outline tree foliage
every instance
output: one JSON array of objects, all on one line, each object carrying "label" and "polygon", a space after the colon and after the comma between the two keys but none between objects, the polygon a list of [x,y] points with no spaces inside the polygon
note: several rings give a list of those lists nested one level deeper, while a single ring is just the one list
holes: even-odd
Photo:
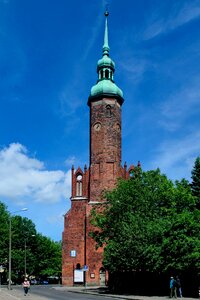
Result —
[{"label": "tree foliage", "polygon": [[192,181],[191,186],[193,195],[196,197],[197,197],[198,203],[198,208],[200,208],[200,157],[196,157],[198,158],[195,161],[195,162],[192,172]]},{"label": "tree foliage", "polygon": [[60,276],[61,272],[61,242],[56,242],[47,237],[44,236],[36,231],[35,224],[29,219],[25,217],[11,215],[7,210],[6,206],[0,201],[0,237],[1,235],[0,244],[0,265],[4,265],[5,271],[2,276],[3,280],[8,275],[9,249],[9,223],[11,220],[12,254],[12,279],[17,280],[17,278],[21,280],[25,273],[25,263],[26,265],[26,271],[28,275],[32,275],[37,277]]},{"label": "tree foliage", "polygon": [[1,264],[7,260],[8,256],[8,248],[9,238],[8,234],[9,228],[8,220],[9,218],[9,214],[7,210],[5,205],[4,204],[0,202],[0,238],[0,264]]},{"label": "tree foliage", "polygon": [[92,223],[100,229],[91,234],[96,241],[98,246],[105,246],[104,251],[104,264],[107,269],[113,272],[118,271],[125,271],[140,270],[161,272],[175,270],[180,271],[191,269],[200,272],[200,225],[199,221],[200,215],[200,211],[196,209],[195,197],[193,197],[189,182],[183,179],[174,183],[165,176],[161,174],[159,169],[152,171],[143,172],[140,168],[136,168],[132,176],[129,180],[119,180],[117,188],[105,195],[108,202],[105,210],[100,213],[94,209]]}]

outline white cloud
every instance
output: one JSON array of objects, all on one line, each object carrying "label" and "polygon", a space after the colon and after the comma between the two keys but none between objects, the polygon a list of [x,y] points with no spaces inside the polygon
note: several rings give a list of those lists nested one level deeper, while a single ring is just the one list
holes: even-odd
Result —
[{"label": "white cloud", "polygon": [[[122,59],[124,60],[119,63],[120,64],[120,68],[123,69],[126,75],[130,81],[134,81],[135,84],[142,80],[143,76],[143,75],[145,72],[150,66],[150,62],[143,58],[139,59],[141,58],[132,57],[135,55],[131,54],[131,55],[129,58],[127,54],[126,57],[127,58]],[[128,73],[128,77],[127,75]]]},{"label": "white cloud", "polygon": [[[85,60],[87,59],[90,52],[96,40],[99,35],[99,33],[102,27],[102,23],[105,19],[102,13],[102,9],[104,9],[106,8],[108,4],[107,0],[103,0],[101,3],[101,9],[99,9],[99,13],[95,19],[93,19],[95,22],[95,24],[94,24],[90,27],[91,31],[90,38],[88,44],[85,49],[83,53],[83,59]],[[103,35],[102,37],[102,47],[103,45]]]},{"label": "white cloud", "polygon": [[66,212],[67,211],[63,211],[62,213],[56,215],[52,215],[48,216],[47,217],[46,219],[48,224],[57,224],[61,222],[63,222],[63,217]]},{"label": "white cloud", "polygon": [[180,11],[179,11],[174,19],[169,20],[169,28],[171,28],[173,29],[177,27],[181,26],[186,23],[200,16],[200,5],[199,0],[195,1],[190,1],[184,5]]},{"label": "white cloud", "polygon": [[[100,14],[94,19],[96,20],[94,26],[91,27],[91,32],[89,41],[87,46],[83,54],[83,59],[86,60],[96,40],[99,34],[100,30],[101,26],[102,28],[102,23],[103,17],[102,13]],[[102,38],[102,46],[103,44],[103,36]]]},{"label": "white cloud", "polygon": [[189,1],[182,6],[178,11],[176,4],[174,6],[171,13],[168,18],[164,18],[160,19],[160,13],[156,12],[152,17],[154,19],[151,24],[148,24],[148,27],[144,34],[144,39],[148,40],[149,39],[153,38],[161,34],[168,32],[185,24],[200,16],[200,9],[199,0],[195,1]]},{"label": "white cloud", "polygon": [[65,160],[65,164],[68,166],[72,167],[72,165],[74,165],[77,160],[75,156],[71,156],[69,157]]},{"label": "white cloud", "polygon": [[193,82],[188,84],[188,86],[183,85],[182,89],[177,92],[169,97],[166,102],[162,103],[159,108],[160,110],[160,114],[159,124],[169,131],[174,131],[182,127],[185,120],[195,116],[195,115],[199,115],[200,111],[199,100],[200,91],[199,82],[199,78],[193,78]]},{"label": "white cloud", "polygon": [[[74,116],[77,110],[82,107],[83,103],[83,95],[85,87],[84,83],[85,77],[85,72],[86,72],[85,68],[82,68],[80,62],[88,59],[88,56],[97,39],[102,28],[102,24],[105,19],[104,15],[102,13],[102,9],[100,9],[98,14],[94,20],[93,19],[94,23],[87,29],[91,31],[87,36],[88,43],[84,47],[80,54],[79,58],[75,64],[73,64],[73,68],[71,71],[71,80],[68,80],[66,85],[63,88],[58,96],[60,105],[59,112],[60,116],[67,119],[66,133],[71,132],[79,123],[79,118],[75,117]],[[100,4],[102,8],[105,8],[107,4],[107,0],[103,0]],[[102,37],[102,47],[103,45],[103,35]],[[73,92],[76,91],[76,93]]]},{"label": "white cloud", "polygon": [[8,198],[18,203],[22,203],[25,198],[37,202],[48,202],[53,203],[61,201],[70,195],[71,179],[71,171],[65,172],[59,170],[55,171],[49,171],[45,169],[44,163],[35,158],[31,158],[26,148],[22,145],[18,143],[14,143],[4,148],[0,152],[0,197]]},{"label": "white cloud", "polygon": [[159,167],[163,173],[168,174],[169,178],[174,179],[180,179],[184,177],[189,179],[194,162],[195,158],[199,156],[200,142],[200,130],[199,130],[181,139],[175,139],[166,141],[161,144],[157,151],[156,157],[154,159],[151,163],[151,167],[155,168]]},{"label": "white cloud", "polygon": [[[60,98],[59,96],[60,102],[60,112],[62,117],[68,117],[73,116],[77,109],[77,108],[81,107],[82,103],[82,102],[78,96],[76,98],[73,94],[73,97],[71,96],[70,95],[68,86],[66,86],[66,87],[61,93]],[[77,90],[78,82],[79,81],[75,81],[73,85],[70,85],[70,88],[76,90]]]}]

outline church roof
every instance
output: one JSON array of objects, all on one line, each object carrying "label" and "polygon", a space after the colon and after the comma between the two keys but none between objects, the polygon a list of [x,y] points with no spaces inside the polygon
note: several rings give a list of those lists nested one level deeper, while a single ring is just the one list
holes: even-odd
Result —
[{"label": "church roof", "polygon": [[97,67],[98,78],[97,82],[91,89],[90,95],[88,101],[88,105],[90,105],[90,102],[94,100],[99,97],[105,96],[118,98],[119,99],[121,104],[123,103],[123,93],[121,89],[115,84],[114,79],[115,64],[113,60],[110,58],[109,53],[110,50],[108,42],[108,16],[109,14],[107,10],[105,13],[105,28],[104,39],[103,50],[103,54],[102,58],[98,60]]}]

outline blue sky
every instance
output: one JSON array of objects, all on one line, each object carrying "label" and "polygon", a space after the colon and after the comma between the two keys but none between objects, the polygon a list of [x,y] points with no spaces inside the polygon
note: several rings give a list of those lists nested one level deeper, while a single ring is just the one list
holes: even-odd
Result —
[{"label": "blue sky", "polygon": [[63,214],[70,208],[71,174],[71,164],[82,167],[89,162],[89,111],[87,101],[91,88],[97,81],[96,67],[97,61],[102,55],[104,27],[104,12],[107,2],[109,9],[109,36],[110,56],[116,63],[115,82],[123,91],[125,101],[122,108],[122,163],[135,164],[140,160],[144,170],[159,168],[171,179],[190,178],[195,158],[200,155],[200,39],[199,31],[200,25],[200,0],[170,0],[166,1],[154,0],[107,0],[72,0],[0,0],[0,160],[0,200],[5,202],[10,213],[24,207],[28,207],[28,211],[22,214],[35,222],[38,232],[60,241],[63,228]]}]

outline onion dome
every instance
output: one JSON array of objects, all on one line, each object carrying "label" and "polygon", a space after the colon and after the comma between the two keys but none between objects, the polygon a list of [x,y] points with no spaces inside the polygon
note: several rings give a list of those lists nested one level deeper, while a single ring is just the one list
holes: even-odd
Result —
[{"label": "onion dome", "polygon": [[108,21],[107,19],[109,14],[107,10],[105,13],[106,20],[105,18],[105,30],[104,37],[103,54],[102,58],[98,60],[97,67],[98,79],[96,84],[92,87],[88,101],[89,106],[91,102],[96,100],[96,98],[103,97],[110,97],[117,98],[122,105],[123,101],[123,94],[122,90],[114,83],[115,62],[109,57],[109,51],[110,49],[108,43]]}]

